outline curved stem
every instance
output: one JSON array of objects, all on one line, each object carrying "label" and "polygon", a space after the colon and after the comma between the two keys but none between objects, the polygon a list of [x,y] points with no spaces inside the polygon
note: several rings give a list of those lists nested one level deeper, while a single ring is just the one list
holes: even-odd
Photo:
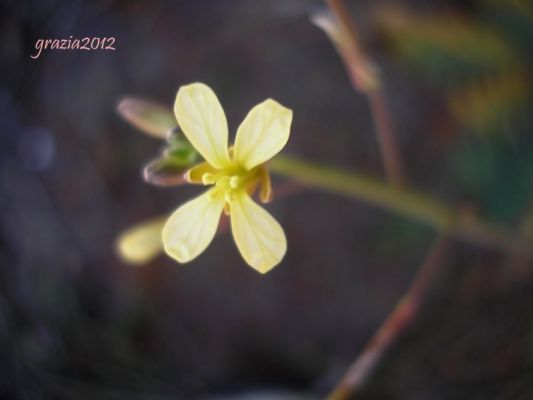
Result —
[{"label": "curved stem", "polygon": [[385,173],[390,183],[397,186],[403,186],[406,182],[403,165],[398,148],[389,110],[381,79],[374,63],[362,48],[358,36],[357,29],[342,0],[326,0],[327,4],[337,19],[344,39],[342,47],[336,46],[342,59],[355,90],[363,93],[367,96],[374,124]]},{"label": "curved stem", "polygon": [[338,384],[328,396],[327,400],[342,400],[353,397],[357,390],[362,387],[374,371],[383,357],[396,341],[408,328],[417,316],[429,289],[443,261],[449,242],[445,231],[437,239],[428,253],[409,289],[368,343],[361,354],[357,357]]},{"label": "curved stem", "polygon": [[395,138],[394,130],[391,123],[391,119],[383,89],[381,87],[372,91],[367,94],[373,119],[385,172],[390,183],[399,186],[403,186],[406,182],[403,165]]},{"label": "curved stem", "polygon": [[[295,180],[307,186],[343,195],[364,201],[397,214],[423,223],[440,231],[446,230],[451,235],[457,238],[481,245],[488,245],[506,251],[512,251],[517,250],[518,239],[505,229],[483,221],[471,215],[464,214],[440,201],[418,192],[389,185],[379,180],[357,173],[344,171],[303,161],[285,156],[279,156],[270,161],[271,171]],[[533,255],[533,250],[529,248],[520,248],[529,256]]]}]

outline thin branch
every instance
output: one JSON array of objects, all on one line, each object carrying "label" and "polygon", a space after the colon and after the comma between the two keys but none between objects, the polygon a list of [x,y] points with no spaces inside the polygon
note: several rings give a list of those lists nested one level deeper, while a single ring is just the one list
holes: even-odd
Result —
[{"label": "thin branch", "polygon": [[387,352],[396,341],[406,330],[417,316],[436,274],[443,261],[449,241],[447,236],[443,234],[436,241],[427,255],[409,289],[404,296],[398,303],[393,311],[368,343],[364,350],[355,360],[339,383],[329,395],[327,400],[342,400],[353,397],[357,390],[362,387],[375,370],[379,363]]},{"label": "thin branch", "polygon": [[327,0],[327,4],[337,19],[340,26],[339,36],[343,40],[338,40],[335,44],[344,63],[354,88],[358,91],[365,93],[368,97],[380,151],[383,162],[385,173],[389,182],[394,185],[399,186],[403,185],[405,181],[404,170],[397,144],[383,87],[376,67],[360,45],[357,29],[342,0]]},{"label": "thin branch", "polygon": [[511,253],[521,251],[528,257],[533,256],[533,248],[524,246],[518,246],[517,235],[499,226],[491,224],[472,215],[461,212],[425,194],[402,188],[394,187],[383,182],[361,174],[344,171],[325,166],[314,164],[288,157],[278,156],[271,160],[269,164],[271,171],[288,177],[308,186],[357,199],[435,228],[438,232],[447,231],[451,235],[461,240],[502,250]]},{"label": "thin branch", "polygon": [[391,122],[386,100],[382,89],[378,89],[368,93],[371,111],[375,127],[386,174],[389,181],[396,186],[402,186],[405,182],[405,177],[402,163],[395,140],[395,134]]},{"label": "thin branch", "polygon": [[350,17],[342,1],[336,0],[326,0],[327,4],[334,15],[336,19],[335,30],[338,31],[336,35],[337,40],[327,32],[334,43],[344,63],[355,90],[366,93],[376,88],[379,84],[376,72],[360,45],[359,39],[356,27],[353,21]]}]

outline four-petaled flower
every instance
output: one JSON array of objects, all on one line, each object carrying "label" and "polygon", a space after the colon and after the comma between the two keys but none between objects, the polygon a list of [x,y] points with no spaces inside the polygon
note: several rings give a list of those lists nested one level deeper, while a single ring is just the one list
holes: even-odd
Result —
[{"label": "four-petaled flower", "polygon": [[206,84],[194,83],[180,88],[177,94],[174,109],[178,124],[189,141],[206,161],[189,170],[184,176],[189,182],[212,186],[205,193],[179,207],[169,218],[163,230],[163,241],[165,252],[182,264],[194,259],[207,247],[214,237],[223,209],[230,218],[233,237],[244,260],[257,271],[265,273],[278,264],[286,252],[286,239],[282,227],[268,212],[252,200],[251,196],[259,186],[261,202],[270,201],[271,191],[269,174],[264,164],[284,147],[288,139],[293,112],[270,98],[252,108],[238,129],[233,147],[228,148],[228,129],[225,114],[214,92]]}]

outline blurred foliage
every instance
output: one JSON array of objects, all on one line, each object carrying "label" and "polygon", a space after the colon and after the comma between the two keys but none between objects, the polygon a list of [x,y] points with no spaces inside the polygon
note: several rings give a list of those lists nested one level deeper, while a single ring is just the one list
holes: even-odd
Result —
[{"label": "blurred foliage", "polygon": [[[477,18],[468,17],[455,11],[435,14],[420,14],[397,8],[383,8],[378,11],[378,18],[381,27],[394,52],[409,66],[426,77],[430,84],[443,91],[451,112],[463,125],[480,133],[498,131],[498,124],[509,116],[509,111],[515,110],[520,113],[530,98],[532,61],[529,46],[533,37],[531,26],[531,17],[526,14],[527,9],[519,7],[513,2],[493,1],[480,2],[481,9]],[[505,24],[499,23],[501,12],[508,14],[504,20]]]},{"label": "blurred foliage", "polygon": [[527,206],[531,198],[531,182],[533,182],[533,146],[521,146],[514,142],[510,142],[504,137],[500,138],[496,137],[482,141],[469,137],[462,137],[456,144],[456,148],[450,153],[449,160],[450,168],[466,197],[474,201],[482,207],[481,211],[499,222],[510,223],[521,217],[522,212]]},{"label": "blurred foliage", "polygon": [[517,69],[500,74],[496,73],[475,81],[465,83],[462,87],[450,89],[447,94],[447,101],[451,113],[459,123],[466,126],[476,132],[490,134],[497,134],[501,131],[503,123],[513,117],[517,117],[527,111],[526,104],[531,90],[528,73],[524,70]]},{"label": "blurred foliage", "polygon": [[488,0],[475,3],[475,17],[456,9],[424,14],[402,8],[389,6],[378,9],[377,18],[380,28],[393,52],[406,67],[425,79],[426,84],[439,94],[453,123],[449,135],[452,140],[447,162],[452,178],[462,193],[490,218],[511,225],[517,222],[532,196],[533,166],[533,144],[529,130],[532,122],[530,114],[532,79],[531,73],[533,61],[530,44],[533,39],[533,16],[531,3],[519,0],[515,1]]},{"label": "blurred foliage", "polygon": [[491,73],[516,63],[521,59],[517,50],[502,36],[495,30],[485,24],[470,20],[460,15],[453,13],[446,15],[412,15],[402,11],[394,10],[381,15],[385,25],[386,33],[390,36],[395,51],[406,61],[413,65],[437,84],[445,85],[477,76],[481,73]]}]

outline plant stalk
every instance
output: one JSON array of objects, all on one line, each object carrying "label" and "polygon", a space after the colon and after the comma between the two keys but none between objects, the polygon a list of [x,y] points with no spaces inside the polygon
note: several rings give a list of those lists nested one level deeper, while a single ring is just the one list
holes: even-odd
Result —
[{"label": "plant stalk", "polygon": [[311,163],[285,156],[278,156],[269,162],[271,171],[292,179],[306,186],[333,193],[339,194],[362,201],[404,217],[421,223],[433,228],[439,232],[446,231],[453,237],[475,244],[487,246],[510,252],[521,250],[529,257],[533,254],[533,250],[520,245],[519,240],[507,230],[501,227],[484,221],[475,216],[458,211],[442,202],[422,193],[411,190],[390,185],[384,182],[362,174],[345,171],[321,165]]}]

